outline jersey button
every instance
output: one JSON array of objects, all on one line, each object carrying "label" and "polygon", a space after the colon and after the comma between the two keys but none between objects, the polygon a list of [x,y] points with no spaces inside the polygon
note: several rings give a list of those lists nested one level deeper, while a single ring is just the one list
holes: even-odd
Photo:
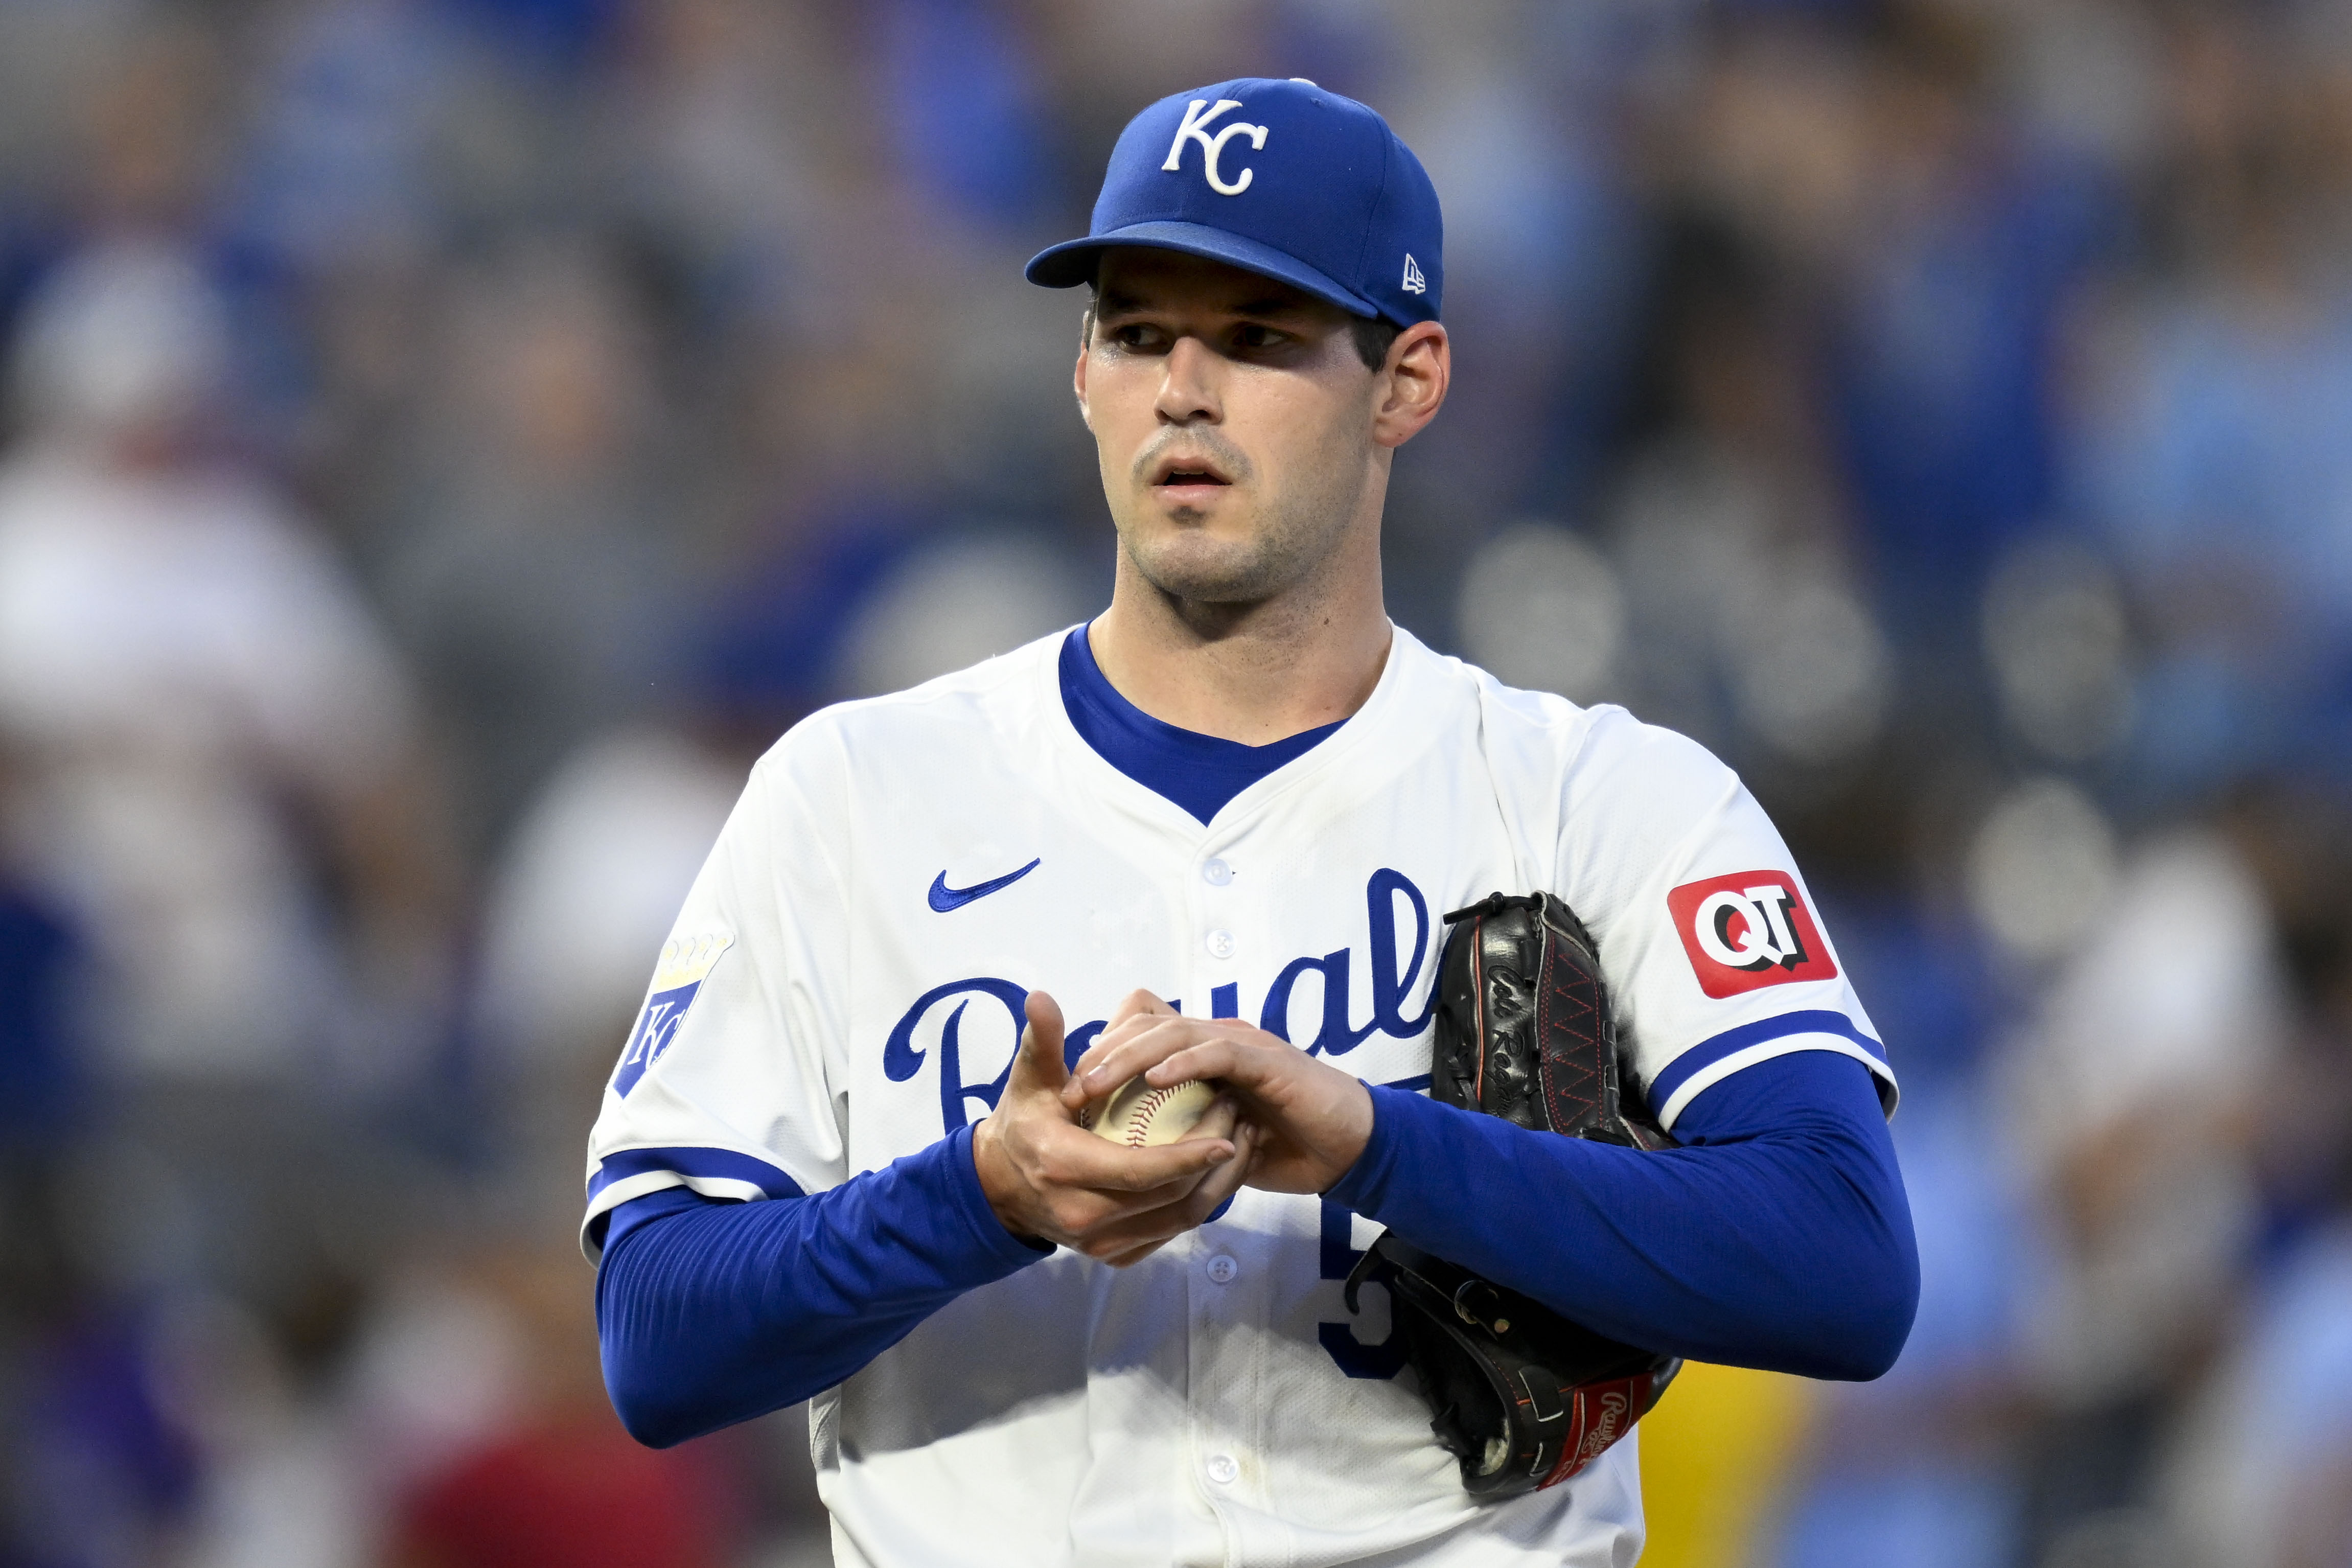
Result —
[{"label": "jersey button", "polygon": [[1230,1256],[1219,1254],[1212,1258],[1206,1265],[1206,1272],[1212,1280],[1220,1285],[1229,1284],[1237,1275],[1239,1270],[1237,1261]]},{"label": "jersey button", "polygon": [[1210,1457],[1206,1463],[1206,1471],[1211,1480],[1219,1485],[1231,1484],[1238,1475],[1239,1466],[1231,1455],[1220,1453]]},{"label": "jersey button", "polygon": [[1205,881],[1213,886],[1223,887],[1232,882],[1234,872],[1229,864],[1221,858],[1212,858],[1202,866],[1202,873]]},{"label": "jersey button", "polygon": [[1207,952],[1213,957],[1221,960],[1232,958],[1237,948],[1236,939],[1229,931],[1218,930],[1208,933],[1205,942]]}]

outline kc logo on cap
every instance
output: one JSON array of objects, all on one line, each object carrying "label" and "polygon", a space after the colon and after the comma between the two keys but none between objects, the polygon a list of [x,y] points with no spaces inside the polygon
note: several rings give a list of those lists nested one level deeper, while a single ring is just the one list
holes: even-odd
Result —
[{"label": "kc logo on cap", "polygon": [[1068,288],[1094,282],[1102,253],[1111,247],[1153,247],[1189,253],[1279,280],[1357,316],[1383,318],[1402,327],[1441,317],[1443,224],[1436,193],[1418,159],[1374,110],[1304,79],[1242,78],[1174,94],[1147,107],[1131,121],[1114,146],[1087,236],[1051,247],[1031,258],[1025,275],[1044,287]]},{"label": "kc logo on cap", "polygon": [[1264,150],[1269,132],[1269,127],[1235,121],[1225,124],[1213,138],[1205,130],[1209,123],[1230,110],[1244,107],[1238,100],[1222,99],[1212,107],[1206,99],[1191,100],[1161,168],[1168,172],[1180,171],[1186,141],[1198,141],[1202,150],[1202,171],[1211,187],[1224,196],[1237,195],[1248,189],[1255,171],[1244,167],[1236,182],[1228,183],[1220,176],[1219,160],[1226,142],[1237,135],[1248,135],[1255,149]]}]

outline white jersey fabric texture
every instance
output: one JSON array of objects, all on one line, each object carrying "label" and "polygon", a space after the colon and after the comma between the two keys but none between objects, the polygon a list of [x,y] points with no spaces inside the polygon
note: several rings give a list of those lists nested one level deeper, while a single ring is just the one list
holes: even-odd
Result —
[{"label": "white jersey fabric texture", "polygon": [[[688,900],[591,1139],[591,1214],[677,1184],[727,1199],[826,1189],[924,1147],[987,1113],[1005,1078],[1027,989],[1051,991],[1082,1040],[1130,989],[1148,986],[1190,1013],[1251,1017],[1371,1083],[1427,1087],[1430,1005],[1444,914],[1494,891],[1555,890],[1596,938],[1640,1081],[1672,1084],[1664,1120],[1727,1072],[1796,1049],[1855,1056],[1894,1089],[1873,1028],[1826,944],[1782,841],[1734,774],[1696,743],[1624,713],[1513,689],[1399,631],[1371,699],[1329,738],[1234,797],[1207,826],[1098,756],[1066,718],[1054,637],[904,693],[829,709],[796,726],[761,763]],[[957,1300],[812,1406],[813,1449],[844,1568],[1084,1565],[1567,1564],[1629,1568],[1643,1542],[1634,1440],[1622,1441],[1571,1483],[1496,1505],[1469,1500],[1412,1379],[1380,1353],[1390,1326],[1377,1289],[1351,1321],[1339,1281],[1379,1227],[1318,1198],[1244,1191],[1224,1215],[1126,1271],[1066,1250]]]}]

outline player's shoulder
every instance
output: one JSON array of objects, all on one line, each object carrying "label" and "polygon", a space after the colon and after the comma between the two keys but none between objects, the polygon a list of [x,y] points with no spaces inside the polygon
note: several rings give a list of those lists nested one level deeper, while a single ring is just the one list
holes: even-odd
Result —
[{"label": "player's shoulder", "polygon": [[1427,653],[1434,679],[1448,683],[1477,707],[1483,745],[1498,766],[1517,774],[1541,778],[1571,798],[1588,801],[1617,795],[1665,806],[1710,804],[1738,785],[1736,773],[1704,745],[1676,731],[1644,721],[1616,702],[1580,704],[1558,694],[1512,687],[1491,673],[1459,658]]},{"label": "player's shoulder", "polygon": [[899,762],[940,767],[973,756],[975,746],[1014,742],[1038,720],[1041,695],[1053,689],[1055,660],[1067,627],[1012,650],[900,691],[835,703],[805,717],[786,731],[756,763],[753,775],[813,780],[847,767],[853,759],[887,765]]}]

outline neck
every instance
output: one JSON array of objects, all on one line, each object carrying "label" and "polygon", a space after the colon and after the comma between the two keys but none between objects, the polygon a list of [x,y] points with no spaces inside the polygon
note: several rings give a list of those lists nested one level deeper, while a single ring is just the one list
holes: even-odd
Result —
[{"label": "neck", "polygon": [[1190,731],[1253,745],[1265,744],[1351,716],[1370,698],[1385,665],[1392,632],[1383,606],[1376,515],[1354,530],[1323,572],[1274,598],[1244,605],[1185,600],[1154,587],[1122,551],[1111,605],[1090,627],[1090,645],[1103,674],[1124,698],[1154,718]]}]

